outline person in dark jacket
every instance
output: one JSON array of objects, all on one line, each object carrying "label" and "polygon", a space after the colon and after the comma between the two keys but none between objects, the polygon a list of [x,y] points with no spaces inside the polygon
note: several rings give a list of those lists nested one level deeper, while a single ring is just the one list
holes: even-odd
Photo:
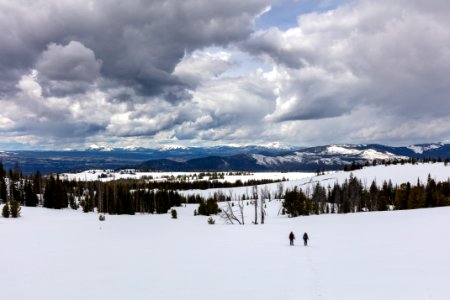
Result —
[{"label": "person in dark jacket", "polygon": [[293,232],[292,232],[289,234],[290,246],[294,246],[294,244],[295,236]]},{"label": "person in dark jacket", "polygon": [[308,234],[305,232],[303,236],[304,244],[304,246],[307,246],[307,243],[309,239]]}]

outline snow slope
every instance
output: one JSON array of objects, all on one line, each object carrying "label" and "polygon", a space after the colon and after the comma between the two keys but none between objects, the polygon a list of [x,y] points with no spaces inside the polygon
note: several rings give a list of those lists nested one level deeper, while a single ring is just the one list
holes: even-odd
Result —
[{"label": "snow slope", "polygon": [[[175,220],[168,215],[107,216],[105,222],[98,221],[98,215],[94,213],[85,214],[80,211],[23,207],[20,219],[0,219],[0,235],[3,253],[0,271],[1,298],[10,300],[27,299],[189,299],[257,299],[261,300],[284,299],[408,299],[450,299],[450,288],[447,282],[450,277],[450,239],[448,233],[450,226],[450,207],[418,210],[362,213],[341,215],[326,215],[291,218],[278,214],[281,201],[267,202],[267,219],[264,225],[252,225],[253,206],[246,205],[246,226],[226,225],[216,217],[216,225],[207,225],[207,217],[192,215],[196,205],[177,208],[179,218]],[[424,164],[386,167],[382,166],[355,171],[354,175],[370,183],[374,177],[380,185],[382,180],[391,178],[394,183],[407,181],[416,182],[418,177],[425,180],[429,173],[439,181],[449,178],[450,168],[440,164]],[[350,174],[342,172],[284,183],[307,186],[317,181],[330,182],[345,180]],[[305,230],[311,238],[308,248],[301,245],[300,237]],[[297,235],[296,246],[289,247],[288,235],[291,230]]]},{"label": "snow slope", "polygon": [[[303,189],[305,191],[310,190],[318,183],[325,187],[332,186],[336,183],[341,184],[352,175],[360,179],[365,186],[369,187],[374,179],[379,187],[386,181],[390,180],[394,185],[409,182],[415,185],[419,179],[423,183],[427,182],[428,175],[437,181],[445,181],[450,179],[450,165],[445,167],[444,163],[425,163],[413,165],[412,164],[398,165],[392,165],[388,166],[380,165],[373,167],[369,167],[349,172],[339,171],[341,172],[331,172],[320,176],[316,176],[311,173],[300,179],[295,179],[282,183],[284,190],[288,189],[292,189],[296,186]],[[227,194],[231,194],[240,196],[244,194],[248,196],[251,192],[251,187],[240,187],[238,188],[220,189]],[[182,191],[184,195],[194,194],[198,194],[206,197],[210,196],[219,191],[219,189],[210,189],[206,190],[198,190]],[[274,183],[261,186],[259,188],[266,188],[273,196],[278,189],[279,183]],[[279,173],[282,174],[290,174],[288,173]]]},{"label": "snow slope", "polygon": [[[450,225],[450,208],[339,215],[326,215],[292,218],[277,215],[280,202],[273,201],[268,204],[268,217],[266,225],[223,225],[219,219],[216,225],[208,225],[205,217],[191,215],[195,205],[177,209],[180,219],[174,220],[168,215],[107,216],[106,222],[99,222],[95,213],[84,214],[79,211],[36,208],[24,208],[21,219],[0,219],[0,232],[4,253],[0,275],[3,299],[250,299],[448,299],[450,292],[447,280],[450,276],[450,242],[447,231]],[[304,231],[309,231],[310,245],[304,248],[299,239]],[[289,247],[287,235],[292,231],[298,236],[295,247]],[[251,214],[251,205],[247,212]]]}]

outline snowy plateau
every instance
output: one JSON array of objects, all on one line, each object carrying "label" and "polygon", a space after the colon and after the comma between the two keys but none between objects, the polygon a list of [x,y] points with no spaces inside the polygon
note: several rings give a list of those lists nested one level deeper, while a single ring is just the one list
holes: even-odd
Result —
[{"label": "snowy plateau", "polygon": [[[256,299],[260,300],[307,299],[450,299],[450,288],[447,282],[450,277],[450,234],[450,207],[396,211],[322,215],[292,218],[280,214],[281,200],[267,201],[267,216],[265,225],[251,225],[254,206],[245,206],[246,225],[226,225],[217,216],[215,225],[207,224],[207,217],[193,215],[198,205],[177,206],[178,219],[171,219],[170,215],[107,215],[104,222],[98,221],[98,214],[68,209],[58,210],[22,207],[22,217],[15,219],[0,218],[0,235],[3,253],[0,269],[1,299],[191,299]],[[440,181],[449,180],[450,168],[442,163],[431,164],[378,166],[357,170],[351,173],[368,185],[374,180],[380,185],[386,180],[391,180],[393,184],[425,182],[428,176]],[[318,182],[325,186],[346,180],[351,174],[344,172],[334,172],[319,176],[299,173],[283,183],[285,189],[297,186],[306,189]],[[306,248],[300,239],[304,231],[309,233],[309,244]],[[224,194],[244,192],[247,188],[223,189]],[[288,235],[292,230],[296,235],[295,246],[289,246]],[[216,190],[183,191],[208,195]],[[270,192],[275,193],[278,184],[265,185]],[[291,173],[279,173],[287,177]],[[265,173],[267,177],[275,174]]]}]

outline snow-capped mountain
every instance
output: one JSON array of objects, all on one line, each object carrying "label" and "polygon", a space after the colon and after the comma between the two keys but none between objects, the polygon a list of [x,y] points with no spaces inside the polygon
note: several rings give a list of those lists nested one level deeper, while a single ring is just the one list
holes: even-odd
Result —
[{"label": "snow-capped mountain", "polygon": [[[244,152],[240,154],[229,156],[210,156],[183,161],[163,160],[150,160],[137,167],[148,170],[196,171],[200,170],[215,171],[239,170],[254,171],[315,171],[319,169],[325,169],[330,170],[341,169],[346,165],[357,163],[363,164],[367,162],[395,160],[407,160],[412,157],[416,158],[427,157],[428,151],[436,151],[436,147],[419,154],[406,147],[392,147],[374,144],[372,145],[331,145],[287,151],[275,154],[271,153],[265,153],[261,148],[260,152],[252,153]],[[440,149],[442,153],[447,154],[440,157],[450,157],[450,148],[446,149]]]},{"label": "snow-capped mountain", "polygon": [[114,149],[106,145],[102,145],[92,144],[85,150],[88,151],[111,151]]},{"label": "snow-capped mountain", "polygon": [[168,144],[170,145],[164,145],[158,148],[157,150],[164,151],[181,150],[187,150],[189,147],[184,146],[180,145],[172,144]]},{"label": "snow-capped mountain", "polygon": [[367,161],[380,160],[408,159],[410,157],[403,155],[398,155],[376,146],[369,147],[366,145],[331,145],[305,149],[293,152],[285,155],[277,156],[269,156],[258,154],[254,154],[253,156],[256,160],[258,165],[266,166],[270,168],[274,167],[289,170],[298,168],[300,169],[304,168],[308,169],[320,167],[329,169],[332,168],[339,167],[356,162],[363,163]]},{"label": "snow-capped mountain", "polygon": [[291,145],[290,145],[278,142],[273,142],[266,144],[260,146],[269,149],[275,149],[282,150],[286,150],[286,151],[298,149],[299,148]]},{"label": "snow-capped mountain", "polygon": [[254,171],[315,171],[319,169],[341,169],[345,166],[354,162],[364,163],[368,161],[419,158],[450,158],[450,144],[444,143],[422,144],[404,147],[395,147],[373,144],[348,145],[344,144],[329,145],[306,148],[288,146],[276,143],[266,145],[244,146],[187,147],[172,145],[156,149],[149,149],[137,147],[112,148],[106,145],[100,145],[94,144],[84,151],[10,151],[0,153],[5,168],[12,168],[18,162],[24,173],[34,172],[38,170],[44,173],[92,169],[141,168],[151,170],[180,171],[196,171],[200,170],[217,171],[233,170]]},{"label": "snow-capped mountain", "polygon": [[423,154],[425,152],[432,150],[437,150],[444,146],[446,144],[442,143],[437,143],[435,144],[429,144],[411,145],[407,147],[407,148],[411,150],[415,153],[419,154]]}]

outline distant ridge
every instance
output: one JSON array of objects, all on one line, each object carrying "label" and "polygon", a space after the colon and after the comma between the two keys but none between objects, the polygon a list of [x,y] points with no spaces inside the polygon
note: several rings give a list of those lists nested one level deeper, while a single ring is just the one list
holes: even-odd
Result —
[{"label": "distant ridge", "polygon": [[226,171],[230,170],[255,171],[315,171],[319,169],[333,170],[340,169],[354,162],[364,163],[368,161],[377,160],[437,158],[445,159],[450,157],[450,144],[445,142],[395,147],[377,144],[336,144],[305,148],[279,144],[239,146],[189,147],[171,145],[155,149],[136,147],[112,148],[106,145],[91,145],[87,150],[53,151],[0,151],[0,158],[7,169],[11,169],[18,163],[24,173],[31,173],[38,170],[43,173],[79,171],[90,169],[105,169],[134,168],[157,171]]},{"label": "distant ridge", "polygon": [[361,163],[377,161],[402,160],[426,158],[450,158],[450,145],[442,143],[437,144],[426,144],[404,147],[394,147],[376,144],[350,145],[330,145],[301,149],[278,154],[258,153],[244,154],[222,157],[211,156],[202,158],[198,158],[172,164],[166,163],[163,165],[160,160],[149,160],[137,166],[138,169],[158,171],[196,171],[200,170],[209,171],[228,171],[232,170],[241,171],[313,171],[320,169],[333,170],[342,168],[353,163]]}]

